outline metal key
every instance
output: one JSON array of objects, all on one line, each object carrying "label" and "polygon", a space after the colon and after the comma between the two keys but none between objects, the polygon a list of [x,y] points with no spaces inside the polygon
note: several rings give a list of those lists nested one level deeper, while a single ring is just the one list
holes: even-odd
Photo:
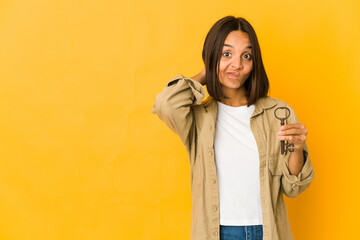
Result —
[{"label": "metal key", "polygon": [[[285,125],[284,124],[284,121],[290,116],[290,112],[289,108],[285,107],[279,107],[275,109],[274,113],[275,117],[281,121],[281,126]],[[288,141],[287,140],[285,144],[285,140],[281,140],[281,154],[285,154],[286,155],[288,151],[290,152],[294,152],[294,144],[292,143],[288,143]],[[284,109],[288,111],[288,115],[283,118],[279,117],[278,117],[276,113],[278,109]]]}]

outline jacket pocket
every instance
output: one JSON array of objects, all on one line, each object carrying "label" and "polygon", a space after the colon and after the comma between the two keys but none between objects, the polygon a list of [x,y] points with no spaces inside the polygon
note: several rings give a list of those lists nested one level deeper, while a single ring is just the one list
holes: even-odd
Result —
[{"label": "jacket pocket", "polygon": [[269,167],[269,171],[270,171],[272,175],[282,175],[282,168],[281,163],[282,163],[285,156],[281,154],[281,142],[278,138],[277,140],[278,133],[278,129],[271,129],[268,133],[268,140],[267,144],[268,150],[267,155],[268,153]]}]

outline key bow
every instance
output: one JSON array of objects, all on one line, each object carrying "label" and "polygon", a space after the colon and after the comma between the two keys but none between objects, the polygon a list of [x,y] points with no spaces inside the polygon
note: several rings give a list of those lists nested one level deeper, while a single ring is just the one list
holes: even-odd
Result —
[{"label": "key bow", "polygon": [[[280,123],[282,127],[285,123],[284,122],[290,115],[290,109],[286,107],[279,107],[275,109],[274,113],[275,117],[281,121]],[[282,154],[286,155],[288,151],[290,152],[294,152],[294,144],[287,141],[285,144],[285,140],[281,140],[281,154]],[[287,110],[288,114],[283,117],[281,117],[277,116],[277,111],[281,109],[283,109]]]}]

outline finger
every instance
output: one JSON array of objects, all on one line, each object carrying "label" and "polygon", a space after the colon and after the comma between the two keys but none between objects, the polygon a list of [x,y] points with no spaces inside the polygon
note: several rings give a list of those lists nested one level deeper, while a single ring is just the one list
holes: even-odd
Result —
[{"label": "finger", "polygon": [[287,124],[280,127],[280,130],[285,130],[295,128],[305,129],[305,125],[302,123],[293,123],[291,124]]},{"label": "finger", "polygon": [[292,129],[281,131],[281,129],[278,133],[278,135],[300,135],[304,134],[305,136],[306,132],[304,129],[294,128]]},{"label": "finger", "polygon": [[281,130],[285,130],[293,128],[305,128],[305,125],[302,123],[293,123],[289,124],[286,124],[281,126],[280,128]]},{"label": "finger", "polygon": [[306,139],[306,137],[300,136],[296,136],[293,135],[289,136],[280,136],[276,137],[279,139],[277,140],[283,140],[287,141],[291,143],[301,143],[305,141]]}]

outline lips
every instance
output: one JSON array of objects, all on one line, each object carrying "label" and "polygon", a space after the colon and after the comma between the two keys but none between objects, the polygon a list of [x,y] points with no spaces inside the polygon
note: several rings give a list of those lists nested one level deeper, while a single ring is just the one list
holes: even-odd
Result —
[{"label": "lips", "polygon": [[241,75],[239,73],[235,72],[227,72],[227,75],[232,78],[237,78]]}]

